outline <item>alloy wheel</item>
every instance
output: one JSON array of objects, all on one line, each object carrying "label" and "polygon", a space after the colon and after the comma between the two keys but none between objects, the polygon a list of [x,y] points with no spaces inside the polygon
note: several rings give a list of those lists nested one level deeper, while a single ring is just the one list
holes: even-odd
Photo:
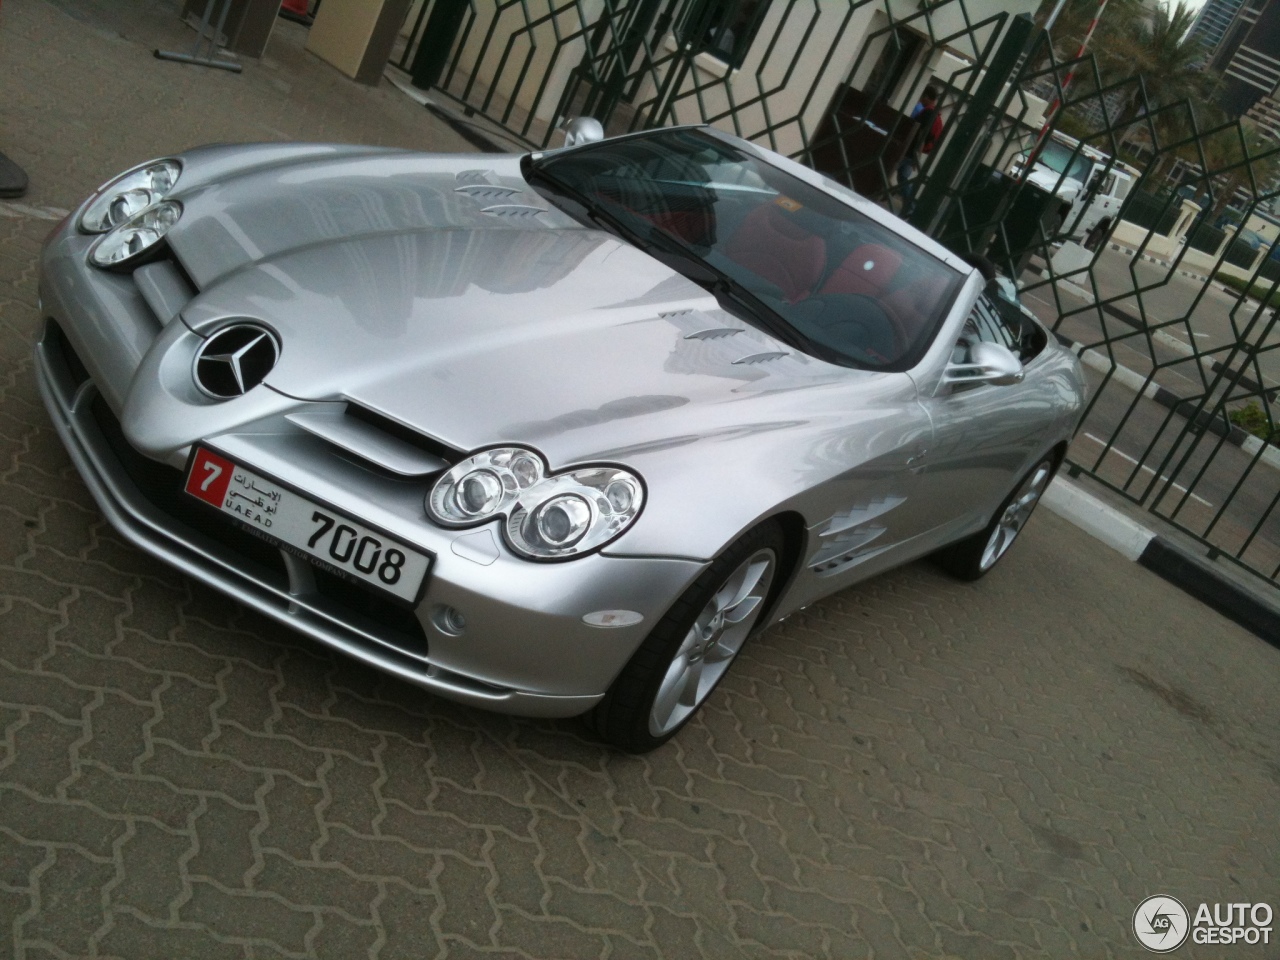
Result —
[{"label": "alloy wheel", "polygon": [[990,569],[1010,547],[1027,521],[1044,492],[1052,475],[1052,464],[1048,461],[1043,461],[1027,477],[1009,502],[992,531],[979,564],[982,571]]},{"label": "alloy wheel", "polygon": [[664,736],[679,726],[696,710],[727,670],[762,613],[777,566],[777,556],[772,548],[762,548],[745,559],[713,594],[695,619],[676,651],[659,685],[650,713],[648,726],[651,736]]}]

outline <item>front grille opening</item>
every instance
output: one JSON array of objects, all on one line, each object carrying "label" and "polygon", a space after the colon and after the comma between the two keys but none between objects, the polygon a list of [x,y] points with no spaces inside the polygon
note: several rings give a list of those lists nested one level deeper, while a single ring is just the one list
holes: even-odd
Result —
[{"label": "front grille opening", "polygon": [[323,601],[322,606],[339,606],[343,612],[343,619],[355,626],[385,635],[388,628],[400,636],[394,640],[395,646],[407,653],[420,657],[427,656],[427,639],[422,626],[413,611],[371,590],[316,567],[313,571],[318,592]]},{"label": "front grille opening", "polygon": [[[148,501],[194,533],[235,553],[242,571],[265,584],[287,592],[290,585],[285,564],[279,549],[255,536],[183,493],[184,472],[143,456],[129,445],[117,418],[99,394],[92,402],[91,411],[96,423],[129,477]],[[413,612],[375,591],[313,567],[318,596],[306,599],[353,628],[380,637],[399,650],[418,658],[427,656],[427,636]]]},{"label": "front grille opening", "polygon": [[354,403],[348,401],[346,409],[347,416],[372,426],[403,442],[439,457],[452,466],[464,458],[465,453],[449,446],[435,439],[401,424],[383,415]]},{"label": "front grille opening", "polygon": [[89,373],[72,345],[56,320],[51,318],[47,320],[44,342],[49,349],[51,356],[60,361],[72,393],[91,377]]},{"label": "front grille opening", "polygon": [[162,511],[203,536],[235,552],[245,564],[245,571],[276,588],[288,589],[287,573],[278,549],[222,519],[183,492],[184,475],[179,470],[141,455],[128,444],[120,424],[100,394],[93,401],[91,411],[94,419],[129,477],[147,499]]}]

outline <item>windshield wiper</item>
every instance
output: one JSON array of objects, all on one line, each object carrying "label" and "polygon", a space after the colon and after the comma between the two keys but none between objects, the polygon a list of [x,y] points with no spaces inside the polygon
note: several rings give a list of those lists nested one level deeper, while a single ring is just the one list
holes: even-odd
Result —
[{"label": "windshield wiper", "polygon": [[[830,362],[847,365],[847,358],[804,335],[757,295],[730,275],[699,256],[682,241],[657,227],[652,227],[647,238],[638,238],[637,246],[680,272],[712,293],[726,311],[741,316],[770,335],[797,350]],[[675,260],[692,269],[683,269],[669,260]]]}]

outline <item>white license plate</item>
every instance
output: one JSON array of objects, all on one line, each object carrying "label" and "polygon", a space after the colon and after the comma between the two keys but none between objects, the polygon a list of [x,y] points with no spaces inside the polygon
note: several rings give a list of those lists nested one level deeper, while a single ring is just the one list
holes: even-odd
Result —
[{"label": "white license plate", "polygon": [[262,536],[316,561],[320,566],[385,591],[409,603],[416,602],[432,558],[378,531],[370,528],[204,448],[196,448],[184,487],[187,493],[233,517]]}]

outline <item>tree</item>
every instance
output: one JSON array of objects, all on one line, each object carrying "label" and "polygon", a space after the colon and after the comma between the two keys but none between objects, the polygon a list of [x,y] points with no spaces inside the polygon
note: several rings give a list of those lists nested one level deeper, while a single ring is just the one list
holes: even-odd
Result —
[{"label": "tree", "polygon": [[[1119,122],[1123,124],[1159,106],[1166,106],[1181,100],[1204,97],[1216,83],[1216,78],[1205,70],[1203,64],[1204,48],[1187,37],[1198,12],[1184,0],[1178,0],[1175,6],[1161,3],[1149,17],[1136,19],[1107,37],[1099,58],[1107,64],[1107,73],[1134,74],[1142,76],[1146,97],[1136,88]],[[1166,116],[1175,117],[1178,113],[1168,110]]]}]

